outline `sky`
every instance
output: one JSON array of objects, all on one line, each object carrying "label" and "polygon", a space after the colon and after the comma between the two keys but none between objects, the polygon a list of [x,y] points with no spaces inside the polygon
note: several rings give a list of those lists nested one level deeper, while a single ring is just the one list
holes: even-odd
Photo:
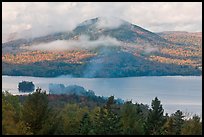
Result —
[{"label": "sky", "polygon": [[27,38],[41,36],[56,32],[67,31],[73,30],[78,24],[86,20],[91,19],[97,17],[114,17],[122,19],[139,26],[152,32],[175,31],[202,32],[202,2],[58,2],[51,2],[47,3],[43,2],[2,2],[2,42],[6,42],[10,39],[22,38],[20,37]]}]

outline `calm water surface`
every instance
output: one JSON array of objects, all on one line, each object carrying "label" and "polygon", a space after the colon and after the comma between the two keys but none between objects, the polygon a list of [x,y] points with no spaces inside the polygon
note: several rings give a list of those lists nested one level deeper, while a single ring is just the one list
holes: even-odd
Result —
[{"label": "calm water surface", "polygon": [[66,77],[48,78],[31,77],[23,76],[2,76],[2,90],[8,90],[11,94],[19,94],[18,89],[18,83],[24,80],[33,81],[36,87],[40,87],[48,91],[48,87],[49,83],[61,84],[68,85],[72,85],[74,84],[82,86],[86,89],[89,89],[94,91],[96,95],[105,96],[109,96],[113,95],[117,98],[121,98],[125,100],[131,100],[135,102],[151,105],[151,101],[157,96],[161,101],[165,110],[165,112],[170,113],[174,113],[178,109],[182,110],[183,112],[187,112],[195,114],[202,115],[202,76],[166,76],[144,77],[140,77],[118,78],[70,78]]}]

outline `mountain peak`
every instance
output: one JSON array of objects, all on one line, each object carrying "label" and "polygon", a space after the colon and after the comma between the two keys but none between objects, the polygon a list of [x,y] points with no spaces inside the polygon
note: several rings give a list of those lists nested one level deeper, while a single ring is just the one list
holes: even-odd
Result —
[{"label": "mountain peak", "polygon": [[123,24],[127,23],[127,22],[121,19],[116,17],[106,16],[101,16],[99,17],[98,17],[91,19],[85,21],[79,24],[78,26],[87,26],[96,25],[97,28],[115,28],[119,27]]},{"label": "mountain peak", "polygon": [[100,16],[102,17],[98,17],[91,19],[87,20],[78,25],[73,31],[74,36],[87,35],[89,36],[91,40],[95,40],[99,38],[101,36],[107,36],[115,38],[120,41],[128,42],[133,43],[137,43],[142,41],[142,42],[146,41],[146,43],[150,43],[155,44],[155,43],[160,44],[166,42],[165,40],[156,34],[151,32],[131,23],[124,20],[116,17],[106,16]]},{"label": "mountain peak", "polygon": [[125,21],[119,18],[115,17],[99,17],[98,20],[98,25],[97,23],[98,26],[96,27],[103,28],[117,28],[126,23]]}]

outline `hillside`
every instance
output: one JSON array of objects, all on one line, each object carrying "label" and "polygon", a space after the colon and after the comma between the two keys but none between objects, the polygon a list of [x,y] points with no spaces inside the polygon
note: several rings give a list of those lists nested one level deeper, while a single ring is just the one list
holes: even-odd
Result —
[{"label": "hillside", "polygon": [[75,77],[112,77],[147,76],[176,75],[201,75],[202,59],[202,33],[174,32],[168,32],[154,33],[138,26],[117,18],[113,19],[99,17],[93,19],[87,20],[78,25],[72,32],[61,32],[45,36],[32,39],[23,39],[15,40],[2,44],[2,71],[3,75],[23,75],[30,76],[53,77],[61,75],[71,75]]},{"label": "hillside", "polygon": [[5,135],[56,135],[196,135],[202,135],[202,117],[195,114],[189,119],[189,115],[179,110],[171,114],[166,113],[160,100],[156,96],[151,102],[151,108],[148,104],[134,103],[131,101],[119,102],[112,96],[106,98],[98,96],[87,96],[72,94],[45,94],[45,92],[40,89],[36,89],[34,93],[27,95],[14,96],[6,92],[2,92],[2,134]]}]

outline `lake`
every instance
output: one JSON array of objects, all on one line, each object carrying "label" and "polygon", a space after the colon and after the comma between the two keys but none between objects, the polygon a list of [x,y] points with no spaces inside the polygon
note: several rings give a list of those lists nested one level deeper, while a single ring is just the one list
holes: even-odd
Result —
[{"label": "lake", "polygon": [[18,83],[24,80],[28,81],[32,81],[36,87],[40,87],[48,91],[48,87],[49,83],[58,84],[71,85],[75,84],[76,85],[82,86],[86,89],[93,90],[96,95],[103,96],[109,96],[113,95],[117,98],[120,98],[126,101],[131,100],[135,102],[151,105],[151,101],[157,96],[161,102],[165,111],[170,114],[175,112],[178,109],[191,114],[195,114],[202,115],[202,76],[163,76],[141,77],[115,78],[73,78],[67,77],[45,78],[36,77],[18,76],[2,76],[2,90],[9,90],[10,93],[15,94],[19,94],[18,89]]}]

